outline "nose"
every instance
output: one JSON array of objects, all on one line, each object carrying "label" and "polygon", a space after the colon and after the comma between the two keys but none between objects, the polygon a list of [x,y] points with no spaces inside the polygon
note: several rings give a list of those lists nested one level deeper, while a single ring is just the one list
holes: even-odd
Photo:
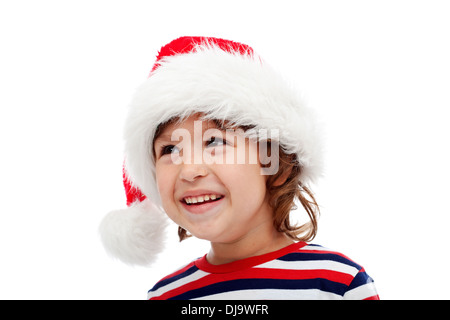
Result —
[{"label": "nose", "polygon": [[180,171],[180,179],[187,182],[193,182],[197,180],[202,177],[205,177],[208,173],[207,168],[202,164],[183,164],[183,166]]}]

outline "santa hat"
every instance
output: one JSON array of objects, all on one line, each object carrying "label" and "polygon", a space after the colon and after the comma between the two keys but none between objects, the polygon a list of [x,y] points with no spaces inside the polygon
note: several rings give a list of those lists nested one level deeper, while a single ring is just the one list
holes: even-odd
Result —
[{"label": "santa hat", "polygon": [[226,120],[237,127],[250,126],[255,129],[278,130],[278,143],[287,154],[296,154],[302,169],[300,179],[303,184],[314,182],[322,172],[321,141],[313,111],[304,105],[298,92],[294,89],[247,45],[227,40],[207,37],[182,37],[171,42],[161,49],[148,78],[136,91],[130,105],[124,131],[125,145],[124,181],[128,208],[109,213],[101,223],[100,230],[102,241],[107,251],[124,262],[131,264],[147,265],[153,262],[164,246],[164,227],[167,222],[157,188],[155,176],[155,162],[151,151],[153,138],[158,125],[166,122],[175,117],[183,118],[196,113],[205,114],[208,119]]}]

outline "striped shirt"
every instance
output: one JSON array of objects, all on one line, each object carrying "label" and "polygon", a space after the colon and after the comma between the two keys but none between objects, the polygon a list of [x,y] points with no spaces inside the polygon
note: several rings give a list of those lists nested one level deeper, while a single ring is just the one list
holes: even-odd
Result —
[{"label": "striped shirt", "polygon": [[379,299],[373,280],[367,274],[363,268],[342,254],[317,245],[298,242],[277,251],[221,265],[211,265],[206,259],[206,255],[190,263],[184,267],[160,280],[148,293],[148,299],[153,300],[186,300],[197,299],[232,300],[236,299],[249,300],[257,300],[261,299],[274,300],[334,299],[368,299],[375,300]]}]

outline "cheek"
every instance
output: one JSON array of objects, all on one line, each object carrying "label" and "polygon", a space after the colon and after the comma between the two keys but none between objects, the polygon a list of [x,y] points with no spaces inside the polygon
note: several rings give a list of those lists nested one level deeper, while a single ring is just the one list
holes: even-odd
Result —
[{"label": "cheek", "polygon": [[266,193],[266,183],[265,177],[260,174],[260,165],[238,165],[234,170],[234,174],[227,175],[227,183],[230,187],[229,189],[232,195],[232,201],[236,203],[238,201],[248,207],[253,207],[260,204],[264,201]]},{"label": "cheek", "polygon": [[169,170],[163,166],[158,166],[157,164],[155,173],[157,183],[158,191],[160,195],[163,205],[164,207],[166,203],[171,200],[173,196],[174,176],[173,170]]},{"label": "cheek", "polygon": [[174,177],[173,170],[162,170],[157,167],[156,172],[156,177],[157,185],[163,208],[168,217],[177,224],[182,223],[178,219],[176,204],[174,198],[174,186],[175,182]]},{"label": "cheek", "polygon": [[163,192],[165,184],[163,183],[165,182],[163,178],[162,180],[163,175],[160,166],[156,165],[155,170],[155,174],[157,186],[159,192],[161,196]]}]

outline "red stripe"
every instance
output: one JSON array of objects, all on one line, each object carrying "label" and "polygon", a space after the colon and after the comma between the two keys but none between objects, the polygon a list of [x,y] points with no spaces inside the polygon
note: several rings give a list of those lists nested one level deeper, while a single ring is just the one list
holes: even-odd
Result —
[{"label": "red stripe", "polygon": [[228,274],[222,274],[218,275],[212,274],[206,276],[202,278],[179,287],[165,293],[160,296],[152,299],[168,299],[186,292],[217,283],[222,282],[239,279],[287,279],[294,280],[322,278],[335,282],[343,283],[347,285],[351,282],[353,278],[351,275],[335,271],[325,270],[297,270],[275,269],[254,268]]},{"label": "red stripe", "polygon": [[362,300],[380,300],[379,296],[377,295],[376,295],[369,297]]}]

